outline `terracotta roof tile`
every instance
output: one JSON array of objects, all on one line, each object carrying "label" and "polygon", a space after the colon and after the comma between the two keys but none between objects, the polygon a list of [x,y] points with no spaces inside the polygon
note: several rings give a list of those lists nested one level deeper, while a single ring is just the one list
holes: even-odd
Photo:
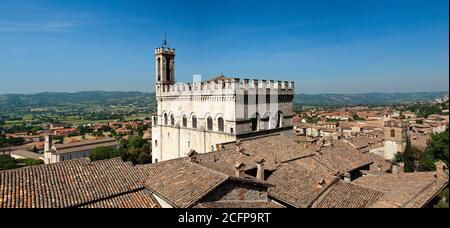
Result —
[{"label": "terracotta roof tile", "polygon": [[448,177],[440,179],[436,177],[436,172],[420,172],[416,173],[402,173],[398,174],[372,175],[362,177],[355,180],[354,183],[363,186],[386,192],[380,200],[375,203],[372,207],[423,207],[432,197],[434,195],[440,192],[440,190],[448,184]]},{"label": "terracotta roof tile", "polygon": [[315,200],[330,186],[336,181],[339,180],[335,177],[330,175],[321,175],[304,168],[302,166],[291,163],[286,163],[277,169],[267,180],[267,181],[276,187],[269,187],[269,195],[274,198],[295,207],[304,208],[310,207]]},{"label": "terracotta roof tile", "polygon": [[320,208],[365,208],[369,207],[383,196],[383,192],[376,190],[340,181],[336,184],[331,187],[329,191],[324,194],[319,201],[315,207]]},{"label": "terracotta roof tile", "polygon": [[169,168],[164,171],[159,175],[149,178],[144,185],[159,196],[173,203],[175,207],[190,207],[217,186],[227,180],[228,176],[222,173],[217,172],[188,161],[179,161],[176,165]]},{"label": "terracotta roof tile", "polygon": [[284,208],[284,206],[277,204],[273,202],[263,201],[219,201],[215,202],[210,202],[200,203],[193,207],[195,208]]},{"label": "terracotta roof tile", "polygon": [[145,190],[139,190],[135,192],[128,193],[114,197],[99,201],[82,206],[81,208],[159,208],[161,207],[150,191],[143,189]]},{"label": "terracotta roof tile", "polygon": [[76,207],[80,205],[132,191],[138,190],[143,188],[140,177],[133,171],[134,169],[130,163],[125,163],[120,158],[102,161],[92,162],[85,159],[75,160],[53,164],[30,167],[0,172],[0,208],[57,208]]}]

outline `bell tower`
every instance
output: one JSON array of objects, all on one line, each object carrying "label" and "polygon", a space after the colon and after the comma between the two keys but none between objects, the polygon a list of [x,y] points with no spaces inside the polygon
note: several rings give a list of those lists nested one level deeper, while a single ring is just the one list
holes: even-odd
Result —
[{"label": "bell tower", "polygon": [[167,85],[171,85],[175,83],[175,49],[168,46],[167,40],[167,36],[165,34],[165,38],[161,46],[155,49],[156,74],[156,91],[159,92],[163,87]]}]

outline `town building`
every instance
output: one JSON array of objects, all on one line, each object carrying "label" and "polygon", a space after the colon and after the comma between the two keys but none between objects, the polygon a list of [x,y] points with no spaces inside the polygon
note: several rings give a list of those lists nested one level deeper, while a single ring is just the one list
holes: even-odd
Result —
[{"label": "town building", "polygon": [[108,138],[93,140],[89,140],[78,142],[66,144],[53,144],[53,135],[46,135],[45,140],[44,152],[43,157],[45,164],[49,164],[61,162],[76,159],[82,158],[89,157],[92,152],[95,148],[102,147],[110,147],[114,149],[118,149],[119,145],[114,138]]},{"label": "town building", "polygon": [[293,124],[293,112],[294,82],[240,79],[228,77],[221,75],[209,81],[195,81],[191,83],[176,83],[175,76],[175,49],[169,47],[165,40],[161,46],[155,49],[157,116],[153,116],[152,137],[152,157],[153,163],[187,156],[188,152],[193,149],[200,153],[204,153],[216,150],[216,145],[222,143],[269,133],[282,132],[286,134],[292,134]]},{"label": "town building", "polygon": [[384,157],[387,159],[393,159],[397,153],[403,153],[405,149],[406,145],[407,130],[405,125],[403,122],[397,121],[387,121],[386,123],[385,121],[384,134]]},{"label": "town building", "polygon": [[217,151],[200,154],[191,149],[187,157],[150,164],[133,166],[131,162],[124,162],[119,158],[93,162],[86,158],[45,165],[36,166],[4,171],[0,171],[0,208],[368,208],[372,207],[391,208],[415,208],[428,207],[433,200],[448,184],[448,170],[445,164],[441,162],[436,163],[437,170],[433,172],[423,172],[405,173],[379,156],[370,153],[364,154],[345,143],[338,141],[329,141],[314,149],[301,147],[294,139],[278,134],[248,138],[232,142],[221,144]]}]

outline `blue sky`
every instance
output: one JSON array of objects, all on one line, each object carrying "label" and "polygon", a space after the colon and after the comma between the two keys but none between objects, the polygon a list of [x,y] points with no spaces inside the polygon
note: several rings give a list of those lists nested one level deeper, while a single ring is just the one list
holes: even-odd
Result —
[{"label": "blue sky", "polygon": [[154,48],[160,45],[164,32],[168,33],[169,45],[177,49],[176,66],[176,81],[190,81],[193,74],[201,73],[205,79],[222,73],[237,77],[296,81],[297,93],[352,93],[377,92],[448,91],[449,75],[449,25],[448,0],[343,0],[292,1],[232,0],[223,1],[207,0],[180,1],[94,0],[55,1],[43,0],[25,1],[11,0],[0,0],[0,93],[32,93],[46,91],[80,91],[97,90],[120,91],[154,91]]}]

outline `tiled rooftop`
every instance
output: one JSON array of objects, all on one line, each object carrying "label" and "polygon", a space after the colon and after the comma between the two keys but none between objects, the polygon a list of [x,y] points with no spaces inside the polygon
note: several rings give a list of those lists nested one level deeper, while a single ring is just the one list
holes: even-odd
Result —
[{"label": "tiled rooftop", "polygon": [[336,177],[329,175],[322,175],[304,168],[300,165],[293,163],[286,163],[277,169],[267,180],[267,181],[276,187],[269,188],[269,195],[274,198],[292,206],[300,208],[305,208],[310,207],[315,200],[331,185],[338,179]]},{"label": "tiled rooftop", "polygon": [[341,173],[345,173],[350,172],[354,170],[373,163],[370,159],[359,152],[349,145],[345,143],[338,141],[334,141],[333,146],[322,147],[321,152],[320,150],[320,155],[313,157],[318,161],[324,165],[332,169]]},{"label": "tiled rooftop", "polygon": [[381,191],[363,187],[349,183],[341,181],[331,187],[329,191],[324,194],[315,206],[315,207],[320,208],[367,208],[369,207],[383,196],[383,192]]},{"label": "tiled rooftop", "polygon": [[209,202],[201,203],[197,204],[194,208],[285,208],[281,205],[273,202],[261,201],[218,201],[216,202]]},{"label": "tiled rooftop", "polygon": [[76,207],[82,205],[116,196],[144,188],[141,179],[133,172],[134,168],[131,163],[125,163],[120,158],[102,161],[92,162],[85,159],[76,160],[47,165],[35,166],[0,172],[0,208],[57,208]]},{"label": "tiled rooftop", "polygon": [[448,175],[444,178],[437,178],[437,172],[421,172],[417,173],[410,173],[390,174],[375,176],[366,176],[356,179],[355,184],[386,192],[372,207],[423,207],[433,195],[439,192],[444,186],[448,184]]}]

